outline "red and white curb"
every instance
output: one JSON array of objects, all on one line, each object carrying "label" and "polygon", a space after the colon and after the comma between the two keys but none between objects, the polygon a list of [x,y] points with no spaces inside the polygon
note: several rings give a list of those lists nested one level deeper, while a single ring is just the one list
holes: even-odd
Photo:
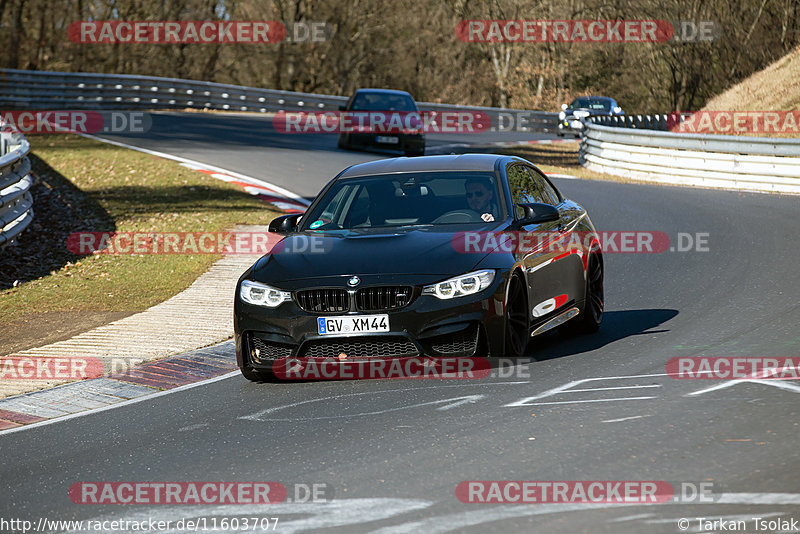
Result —
[{"label": "red and white curb", "polygon": [[90,134],[82,134],[82,136],[101,142],[133,150],[177,162],[187,168],[201,172],[216,179],[232,183],[241,187],[247,192],[258,196],[278,209],[291,213],[303,213],[310,204],[308,200],[293,192],[264,180],[193,160],[116,141],[106,139]]},{"label": "red and white curb", "polygon": [[[31,359],[45,359],[75,356],[97,359],[105,364],[121,357],[136,358],[150,363],[135,368],[138,374],[119,378],[124,384],[115,384],[115,377],[74,381],[9,379],[0,380],[0,403],[0,430],[36,424],[52,417],[59,417],[124,401],[136,396],[147,395],[167,387],[186,386],[186,380],[203,380],[198,368],[208,369],[208,362],[196,362],[192,368],[183,368],[179,362],[160,365],[165,357],[223,341],[232,335],[232,308],[235,285],[238,278],[260,255],[229,255],[219,260],[186,290],[147,310],[74,336],[70,339],[18,352],[8,356]],[[310,203],[302,197],[278,186],[238,173],[185,158],[84,134],[87,138],[168,159],[217,179],[236,184],[249,193],[257,195],[277,208],[291,213],[304,212]],[[152,377],[144,371],[148,365],[156,366]],[[224,366],[224,372],[229,373],[234,365]],[[178,372],[178,376],[168,374],[168,368]],[[149,377],[150,383],[141,379],[141,373]],[[242,228],[253,231],[257,228]]]},{"label": "red and white curb", "polygon": [[78,417],[201,385],[238,375],[233,343],[228,341],[217,345],[179,354],[141,365],[123,372],[103,377],[84,380],[0,400],[0,435],[28,429]]},{"label": "red and white curb", "polygon": [[187,168],[198,171],[217,179],[240,186],[244,191],[257,196],[262,200],[271,204],[276,208],[287,213],[301,213],[305,212],[309,204],[306,200],[295,195],[287,196],[287,191],[272,185],[267,185],[263,181],[252,179],[245,180],[241,174],[237,176],[231,173],[218,171],[201,164],[193,162],[181,162],[180,164]]}]

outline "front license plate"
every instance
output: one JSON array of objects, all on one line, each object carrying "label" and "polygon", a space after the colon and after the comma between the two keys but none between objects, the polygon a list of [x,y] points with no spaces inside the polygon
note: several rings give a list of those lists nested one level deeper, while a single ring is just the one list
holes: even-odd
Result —
[{"label": "front license plate", "polygon": [[390,331],[388,315],[383,314],[379,315],[367,315],[348,317],[322,317],[318,318],[318,334],[323,335],[332,335],[358,333],[385,332]]},{"label": "front license plate", "polygon": [[576,121],[571,121],[571,127],[574,128],[578,128],[578,129],[582,128],[582,124],[581,121],[580,121],[574,120]]},{"label": "front license plate", "polygon": [[391,144],[398,144],[399,142],[399,138],[395,136],[377,136],[376,138],[376,142],[378,143]]}]

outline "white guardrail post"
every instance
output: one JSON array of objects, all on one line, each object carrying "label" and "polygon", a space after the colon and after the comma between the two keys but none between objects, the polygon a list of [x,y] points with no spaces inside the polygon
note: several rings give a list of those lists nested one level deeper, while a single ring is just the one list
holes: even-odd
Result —
[{"label": "white guardrail post", "polygon": [[682,185],[713,187],[753,191],[800,194],[800,139],[677,133],[666,131],[666,115],[649,116],[623,117],[616,120],[605,117],[586,122],[580,146],[580,161],[583,166],[594,171],[641,180]]},{"label": "white guardrail post", "polygon": [[31,166],[28,156],[31,147],[25,137],[18,133],[2,131],[0,135],[0,248],[14,241],[19,235],[31,222],[33,218],[33,198],[30,191],[32,179],[30,175]]}]

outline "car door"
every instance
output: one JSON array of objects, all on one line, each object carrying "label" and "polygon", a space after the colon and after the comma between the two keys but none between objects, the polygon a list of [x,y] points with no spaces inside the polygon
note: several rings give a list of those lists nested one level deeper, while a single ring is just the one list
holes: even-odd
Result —
[{"label": "car door", "polygon": [[[582,277],[582,265],[578,256],[573,253],[567,237],[571,216],[559,210],[560,218],[555,221],[523,226],[515,241],[519,246],[517,258],[522,263],[527,284],[529,308],[532,319],[532,325],[545,321],[562,310],[569,304],[583,296],[577,292],[575,275]],[[557,191],[533,167],[520,163],[511,163],[507,170],[510,191],[514,205],[515,219],[521,219],[525,213],[516,203],[536,202],[553,205],[558,208],[562,200]]]}]

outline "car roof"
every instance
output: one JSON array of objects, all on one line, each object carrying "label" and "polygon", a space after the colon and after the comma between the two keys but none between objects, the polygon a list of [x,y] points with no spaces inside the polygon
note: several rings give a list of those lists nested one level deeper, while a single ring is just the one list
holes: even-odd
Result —
[{"label": "car roof", "polygon": [[362,88],[357,90],[356,90],[355,94],[364,93],[385,94],[398,95],[411,96],[409,92],[399,90],[389,89],[367,88]]},{"label": "car roof", "polygon": [[576,97],[573,101],[581,99],[590,99],[605,100],[614,101],[614,99],[610,97],[602,96],[586,95],[588,96],[582,96]]},{"label": "car roof", "polygon": [[394,158],[378,160],[354,165],[346,169],[340,174],[339,178],[347,178],[359,176],[413,172],[446,171],[475,171],[494,172],[496,164],[500,160],[509,158],[508,156],[489,154],[463,154],[461,155],[444,155]]}]

